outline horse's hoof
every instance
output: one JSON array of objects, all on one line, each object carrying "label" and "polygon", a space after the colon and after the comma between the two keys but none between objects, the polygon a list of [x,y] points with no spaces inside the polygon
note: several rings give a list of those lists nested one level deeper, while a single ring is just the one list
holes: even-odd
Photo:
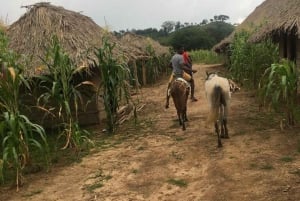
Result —
[{"label": "horse's hoof", "polygon": [[165,105],[165,109],[168,109],[169,107],[169,105]]},{"label": "horse's hoof", "polygon": [[227,135],[224,136],[225,139],[229,139],[229,136]]},{"label": "horse's hoof", "polygon": [[223,134],[220,135],[221,138],[225,138],[225,135]]},{"label": "horse's hoof", "polygon": [[218,145],[218,148],[221,148],[222,146],[222,144],[220,142]]}]

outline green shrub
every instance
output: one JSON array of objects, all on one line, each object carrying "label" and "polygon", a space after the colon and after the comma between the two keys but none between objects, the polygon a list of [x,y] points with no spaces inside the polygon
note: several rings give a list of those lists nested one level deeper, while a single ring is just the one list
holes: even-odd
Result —
[{"label": "green shrub", "polygon": [[223,56],[216,53],[212,51],[206,50],[194,50],[189,53],[193,61],[193,63],[198,63],[213,64],[217,64],[224,63],[224,61],[225,61]]}]

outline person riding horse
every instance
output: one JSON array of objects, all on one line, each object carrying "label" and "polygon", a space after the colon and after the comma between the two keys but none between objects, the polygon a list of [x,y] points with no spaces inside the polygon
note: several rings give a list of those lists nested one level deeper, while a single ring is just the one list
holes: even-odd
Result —
[{"label": "person riding horse", "polygon": [[183,56],[182,56],[184,49],[183,47],[179,47],[176,52],[171,59],[169,66],[170,67],[172,68],[172,73],[169,80],[168,84],[167,93],[166,103],[165,108],[169,108],[170,88],[172,82],[177,78],[182,78],[187,81],[190,82],[192,78],[191,77],[188,73],[185,72],[196,73],[197,71],[198,70],[194,70],[188,67],[184,60]]},{"label": "person riding horse", "polygon": [[[186,71],[186,73],[188,73],[191,77],[190,83],[191,87],[191,99],[193,102],[198,101],[195,97],[194,95],[195,87],[195,83],[193,77],[193,72],[189,71]],[[184,48],[183,55],[182,53],[184,61],[187,67],[190,67],[188,68],[192,69],[192,60],[190,56],[186,50]]]}]

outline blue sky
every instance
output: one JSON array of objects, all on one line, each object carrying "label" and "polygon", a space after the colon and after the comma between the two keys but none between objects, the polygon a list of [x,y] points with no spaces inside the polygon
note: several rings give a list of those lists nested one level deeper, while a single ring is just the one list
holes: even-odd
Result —
[{"label": "blue sky", "polygon": [[[92,18],[96,23],[102,27],[108,25],[109,29],[117,31],[121,30],[132,29],[161,28],[162,23],[166,21],[176,21],[194,23],[199,23],[204,19],[211,19],[214,15],[218,15],[222,14],[230,16],[229,22],[234,23],[241,23],[255,8],[261,4],[264,0],[48,0],[51,4],[64,7],[66,9],[76,11]],[[21,8],[21,6],[30,5],[41,1],[33,0],[0,0],[1,4],[0,11],[0,17],[6,24],[10,24],[17,20],[26,12],[26,8]]]}]

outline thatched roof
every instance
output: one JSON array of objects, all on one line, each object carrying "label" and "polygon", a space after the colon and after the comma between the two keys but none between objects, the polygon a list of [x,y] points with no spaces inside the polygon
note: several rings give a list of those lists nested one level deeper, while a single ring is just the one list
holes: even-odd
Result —
[{"label": "thatched roof", "polygon": [[216,51],[220,51],[229,44],[232,40],[235,33],[242,30],[245,30],[253,32],[250,38],[250,42],[257,42],[262,40],[274,34],[289,33],[295,34],[300,39],[300,0],[266,0],[260,5],[246,18],[242,24],[238,26],[234,32],[228,37],[222,41],[213,48]]},{"label": "thatched roof", "polygon": [[17,21],[10,26],[7,32],[10,39],[9,47],[18,53],[26,55],[32,58],[30,69],[26,69],[28,75],[34,75],[37,73],[39,66],[43,65],[43,64],[38,56],[44,57],[47,47],[53,35],[57,36],[64,50],[68,53],[70,57],[78,66],[92,64],[96,57],[93,48],[96,47],[101,47],[102,43],[102,39],[104,36],[108,37],[110,42],[118,43],[114,53],[116,55],[124,53],[123,49],[115,37],[96,24],[91,18],[76,12],[67,10],[62,7],[55,6],[48,3],[38,3],[27,7],[27,12]]},{"label": "thatched roof", "polygon": [[169,53],[169,48],[165,46],[160,45],[160,43],[148,37],[146,37],[138,35],[129,32],[127,33],[126,33],[120,38],[121,44],[125,46],[129,46],[134,47],[136,51],[135,54],[136,55],[140,55],[141,57],[145,57],[149,56],[148,53],[146,49],[149,45],[150,46],[154,49],[156,55],[159,56],[164,55]]}]

